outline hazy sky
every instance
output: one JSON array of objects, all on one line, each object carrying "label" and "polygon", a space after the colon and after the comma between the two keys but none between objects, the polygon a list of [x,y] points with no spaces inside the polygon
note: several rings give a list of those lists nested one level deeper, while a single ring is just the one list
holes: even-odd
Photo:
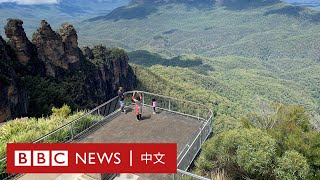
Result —
[{"label": "hazy sky", "polygon": [[[18,4],[25,4],[54,4],[58,3],[63,0],[0,0],[0,3],[7,2],[14,2]],[[281,0],[283,1],[291,3],[295,3],[303,5],[317,6],[320,5],[320,0]],[[110,0],[99,0],[102,1],[112,1]]]},{"label": "hazy sky", "polygon": [[54,4],[59,3],[60,0],[0,0],[0,3],[7,2],[14,2],[18,4]]}]

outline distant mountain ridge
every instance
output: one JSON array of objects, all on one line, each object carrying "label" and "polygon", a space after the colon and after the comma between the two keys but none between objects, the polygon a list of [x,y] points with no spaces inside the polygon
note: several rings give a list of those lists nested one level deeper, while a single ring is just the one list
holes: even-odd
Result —
[{"label": "distant mountain ridge", "polygon": [[133,0],[130,2],[135,3],[176,3],[195,4],[214,4],[227,5],[238,4],[236,5],[243,4],[245,5],[250,4],[254,4],[258,3],[267,4],[281,2],[280,0]]},{"label": "distant mountain ridge", "polygon": [[0,9],[6,8],[10,8],[12,9],[16,8],[37,9],[45,9],[49,10],[52,8],[57,8],[63,12],[72,14],[73,13],[94,13],[94,11],[97,13],[108,10],[112,10],[114,7],[123,5],[128,3],[131,0],[114,0],[110,1],[92,0],[88,1],[78,0],[62,0],[60,3],[56,4],[36,4],[24,5],[18,4],[11,2],[6,2],[0,3]]},{"label": "distant mountain ridge", "polygon": [[[113,0],[109,1],[101,0],[92,0],[88,1],[80,0],[62,0],[59,4],[25,5],[18,5],[15,3],[0,3],[0,16],[4,20],[0,22],[0,28],[6,24],[5,19],[12,18],[24,19],[25,24],[26,24],[24,28],[28,35],[37,29],[38,22],[43,19],[47,20],[54,28],[59,26],[64,22],[68,22],[73,24],[80,23],[85,20],[92,21],[102,19],[112,19],[116,20],[121,19],[131,19],[133,13],[135,18],[142,18],[153,12],[157,9],[153,7],[147,8],[141,8],[141,7],[129,9],[125,9],[122,7],[130,3],[132,4],[141,2],[154,3],[181,3],[186,5],[191,8],[200,8],[204,9],[209,8],[216,4],[223,4],[227,7],[231,8],[243,8],[250,6],[264,5],[281,1],[279,0],[206,0]],[[283,0],[283,1],[308,7],[317,5],[316,0]],[[3,31],[0,30],[0,34],[4,36]],[[126,14],[124,18],[122,14]]]},{"label": "distant mountain ridge", "polygon": [[318,9],[320,9],[320,1],[318,0],[282,0],[285,2],[298,6],[310,7]]},{"label": "distant mountain ridge", "polygon": [[223,6],[229,9],[237,10],[249,8],[254,8],[263,6],[271,5],[282,2],[279,0],[132,0],[130,4],[126,6],[122,6],[117,8],[108,14],[106,15],[94,17],[87,20],[89,22],[100,20],[114,20],[116,21],[122,19],[140,19],[144,18],[153,13],[157,11],[157,7],[162,5],[171,4],[181,4],[185,5],[189,8],[206,9],[211,9],[216,6]]},{"label": "distant mountain ridge", "polygon": [[[15,3],[0,3],[0,18],[1,16],[0,27],[5,27],[6,19],[11,18],[24,19],[25,24],[24,28],[28,35],[33,33],[37,28],[38,22],[44,19],[48,21],[54,27],[59,27],[62,23],[67,22],[74,24],[90,18],[98,16],[107,14],[117,7],[122,6],[128,4],[129,0],[114,0],[110,1],[98,0],[64,0],[57,4],[52,4],[30,5],[18,5]],[[4,35],[3,31],[0,30],[0,34]]]}]

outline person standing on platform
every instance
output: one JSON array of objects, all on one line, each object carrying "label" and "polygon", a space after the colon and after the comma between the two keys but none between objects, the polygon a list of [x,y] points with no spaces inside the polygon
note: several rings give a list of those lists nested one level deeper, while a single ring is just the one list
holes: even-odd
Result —
[{"label": "person standing on platform", "polygon": [[132,99],[135,103],[135,109],[137,121],[140,121],[142,118],[142,103],[141,103],[143,96],[142,98],[142,94],[138,93],[138,94],[137,98],[136,95],[137,93],[135,92],[134,91],[132,98]]},{"label": "person standing on platform", "polygon": [[118,94],[119,99],[120,107],[122,113],[126,113],[126,110],[124,109],[125,107],[125,106],[124,93],[123,95],[124,91],[122,87],[119,87]]},{"label": "person standing on platform", "polygon": [[154,114],[156,114],[156,110],[157,104],[156,99],[152,99],[153,115]]}]

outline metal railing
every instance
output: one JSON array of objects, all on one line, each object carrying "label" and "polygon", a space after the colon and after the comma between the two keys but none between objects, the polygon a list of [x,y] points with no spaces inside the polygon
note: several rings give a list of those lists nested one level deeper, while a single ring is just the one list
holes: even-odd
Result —
[{"label": "metal railing", "polygon": [[141,91],[140,93],[143,93],[143,104],[146,106],[150,106],[152,103],[152,99],[156,99],[158,108],[171,112],[190,117],[195,118],[202,122],[201,126],[193,135],[190,140],[185,146],[179,154],[177,159],[178,163],[177,165],[178,169],[178,174],[173,175],[173,179],[182,179],[182,177],[188,177],[192,179],[207,180],[207,178],[201,177],[188,172],[187,171],[201,149],[201,147],[207,138],[208,138],[212,131],[212,122],[213,114],[211,110],[205,105],[185,100],[178,99],[170,97]]},{"label": "metal railing", "polygon": [[[103,104],[85,113],[79,117],[75,119],[53,131],[39,138],[31,143],[48,143],[69,142],[73,141],[77,138],[87,132],[93,127],[103,121],[110,120],[109,117],[117,113],[119,109],[118,97],[115,97]],[[14,176],[14,174],[0,173],[0,179],[8,179]],[[0,170],[2,170],[6,163],[6,157],[0,160]]]},{"label": "metal railing", "polygon": [[179,179],[185,180],[183,179],[187,180],[191,180],[189,179],[196,180],[211,180],[209,179],[195,174],[185,171],[183,171],[179,169],[177,170],[177,174],[174,175],[173,179],[177,179],[181,180]]},{"label": "metal railing", "polygon": [[[126,102],[132,102],[131,98],[134,92],[143,93],[143,106],[152,106],[152,99],[156,99],[157,103],[157,108],[182,115],[195,118],[202,122],[201,126],[186,145],[180,153],[177,160],[178,174],[173,175],[173,179],[179,179],[184,176],[188,176],[197,179],[204,179],[190,173],[186,172],[200,150],[202,145],[212,131],[212,111],[207,107],[201,104],[188,101],[142,91],[130,91],[124,93]],[[111,116],[115,115],[119,110],[118,96],[84,114],[68,123],[32,142],[35,143],[45,143],[66,142],[70,142],[82,135],[101,122],[110,121],[112,120]],[[14,175],[3,173],[5,174],[0,174],[0,179],[8,179]],[[0,159],[0,168],[6,163],[6,158]]]}]

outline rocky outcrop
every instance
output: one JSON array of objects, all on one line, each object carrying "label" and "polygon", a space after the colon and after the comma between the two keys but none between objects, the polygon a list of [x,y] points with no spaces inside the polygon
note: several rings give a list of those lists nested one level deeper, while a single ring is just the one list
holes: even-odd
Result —
[{"label": "rocky outcrop", "polygon": [[129,65],[128,62],[129,59],[127,54],[123,50],[119,49],[109,49],[103,46],[99,45],[100,46],[95,46],[91,49],[88,47],[83,48],[84,53],[87,58],[86,60],[87,64],[83,64],[83,71],[89,71],[86,76],[84,85],[83,90],[84,97],[76,97],[80,99],[75,100],[83,103],[83,100],[87,98],[101,103],[113,97],[116,93],[119,87],[123,87],[127,90],[133,89],[136,80],[133,71]]},{"label": "rocky outcrop", "polygon": [[78,46],[78,38],[77,33],[74,27],[71,25],[67,23],[64,23],[61,28],[60,27],[59,33],[62,38],[62,42],[64,43],[65,55],[65,59],[66,63],[70,66],[67,68],[77,68],[79,67],[82,53],[79,47]]},{"label": "rocky outcrop", "polygon": [[0,74],[1,72],[0,79],[0,122],[1,122],[9,117],[11,117],[11,112],[9,104],[8,95],[8,86],[10,85],[9,80],[9,71],[7,67],[6,66],[6,62],[7,64],[9,60],[10,62],[10,58],[7,51],[6,44],[0,35]]},{"label": "rocky outcrop", "polygon": [[3,64],[3,62],[9,63],[11,60],[10,55],[9,48],[6,43],[0,35],[0,60]]},{"label": "rocky outcrop", "polygon": [[18,78],[12,66],[13,62],[10,56],[11,56],[10,48],[2,38],[0,35],[0,98],[0,122],[13,118],[27,114],[27,108],[28,104],[27,95],[24,89],[18,83]]},{"label": "rocky outcrop", "polygon": [[60,77],[68,70],[73,70],[79,68],[81,59],[82,53],[78,46],[77,35],[76,31],[72,25],[68,24],[63,24],[58,34],[52,30],[51,26],[44,20],[40,23],[40,26],[34,34],[32,41],[35,45],[37,49],[38,58],[45,63],[47,76],[56,77],[56,76]]},{"label": "rocky outcrop", "polygon": [[[129,59],[127,54],[126,54],[124,50],[120,49],[109,49],[105,47],[100,45],[101,46],[94,46],[92,52],[93,52],[94,62],[98,67],[103,81],[111,82],[112,88],[108,88],[111,90],[115,91],[119,86],[126,87],[133,87],[133,84],[134,80],[130,78],[134,75],[129,73],[130,72],[128,63]],[[112,93],[112,91],[109,92]]]},{"label": "rocky outcrop", "polygon": [[7,25],[5,27],[5,31],[6,37],[10,39],[9,40],[8,44],[15,50],[17,58],[18,58],[19,62],[25,65],[28,63],[33,54],[34,53],[32,44],[28,39],[24,30],[22,26],[23,25],[23,21],[16,19],[8,19]]},{"label": "rocky outcrop", "polygon": [[32,41],[35,45],[37,49],[38,58],[45,63],[46,71],[46,75],[49,76],[54,77],[62,72],[61,68],[66,70],[67,68],[68,70],[68,62],[65,61],[65,55],[64,44],[63,44],[61,36],[54,31],[53,31],[51,27],[47,22],[43,20],[40,25],[41,26],[37,30],[33,35]]},{"label": "rocky outcrop", "polygon": [[86,46],[82,48],[82,51],[85,57],[90,60],[94,58],[94,56],[92,50],[87,46]]},{"label": "rocky outcrop", "polygon": [[63,24],[58,33],[52,30],[51,26],[47,22],[43,20],[35,33],[33,34],[32,43],[27,39],[22,26],[23,22],[20,20],[8,20],[8,24],[6,27],[6,33],[9,38],[9,47],[1,37],[0,46],[0,55],[1,59],[0,63],[0,92],[1,96],[0,103],[0,122],[9,119],[30,114],[36,116],[44,115],[50,112],[50,107],[61,105],[65,103],[74,108],[92,108],[116,95],[117,89],[121,86],[128,90],[133,89],[136,80],[133,72],[131,68],[128,64],[128,57],[124,50],[118,49],[109,49],[103,46],[96,46],[91,49],[85,46],[82,51],[78,46],[78,37],[75,28],[69,24]]}]

